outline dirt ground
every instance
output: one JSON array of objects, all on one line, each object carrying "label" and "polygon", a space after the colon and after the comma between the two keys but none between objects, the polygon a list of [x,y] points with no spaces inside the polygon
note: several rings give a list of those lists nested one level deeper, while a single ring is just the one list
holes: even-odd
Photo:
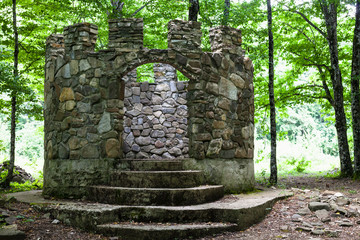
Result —
[{"label": "dirt ground", "polygon": [[[299,208],[299,202],[305,202],[303,191],[299,191],[292,197],[277,202],[270,213],[266,216],[264,220],[248,229],[240,232],[225,233],[201,239],[206,240],[214,239],[218,240],[223,239],[265,240],[276,239],[300,239],[304,240],[309,239],[334,239],[334,237],[330,237],[323,235],[315,235],[305,231],[299,231],[295,230],[295,223],[291,221],[290,216],[296,213]],[[14,213],[18,216],[16,222],[18,229],[25,232],[28,240],[50,240],[77,239],[96,240],[94,239],[115,240],[119,238],[110,238],[99,235],[88,233],[59,223],[55,223],[45,214],[37,212],[29,205],[21,203],[12,203],[7,207],[7,211]],[[312,190],[310,192],[320,193],[325,190],[329,190],[342,193],[351,200],[356,202],[358,198],[360,204],[360,182],[347,179],[332,179],[320,177],[308,177],[290,177],[279,180],[279,186],[288,189],[295,188]],[[349,219],[355,224],[349,227],[340,227],[336,225],[337,219],[331,219],[331,222],[326,224],[338,232],[337,239],[352,240],[360,239],[360,224],[356,223],[360,218],[353,217]],[[304,221],[312,222],[314,215],[305,217]],[[264,187],[260,185],[257,187]]]}]

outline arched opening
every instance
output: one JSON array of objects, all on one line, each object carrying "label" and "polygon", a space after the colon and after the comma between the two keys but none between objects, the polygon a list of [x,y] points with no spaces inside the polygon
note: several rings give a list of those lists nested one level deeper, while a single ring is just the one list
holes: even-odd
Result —
[{"label": "arched opening", "polygon": [[149,63],[140,66],[130,72],[121,79],[125,82],[124,105],[124,113],[123,154],[123,158],[128,159],[144,159],[151,158],[155,159],[184,158],[189,157],[188,118],[187,93],[188,79],[173,67],[170,65],[162,63]]}]

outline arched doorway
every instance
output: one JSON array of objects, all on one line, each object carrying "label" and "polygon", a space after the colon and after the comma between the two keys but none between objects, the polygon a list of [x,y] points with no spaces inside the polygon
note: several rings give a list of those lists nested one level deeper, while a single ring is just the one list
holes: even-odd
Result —
[{"label": "arched doorway", "polygon": [[188,121],[187,93],[188,79],[180,74],[180,81],[177,72],[171,65],[160,63],[152,63],[144,65],[130,72],[121,79],[125,82],[124,107],[124,123],[123,146],[123,158],[128,159],[138,159],[151,158],[156,159],[185,158],[189,157],[189,140],[187,135]]}]

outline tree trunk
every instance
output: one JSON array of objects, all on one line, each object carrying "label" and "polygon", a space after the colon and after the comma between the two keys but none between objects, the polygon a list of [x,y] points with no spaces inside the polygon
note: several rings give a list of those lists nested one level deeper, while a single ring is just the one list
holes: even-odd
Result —
[{"label": "tree trunk", "polygon": [[189,5],[190,3],[189,10],[189,21],[197,21],[199,9],[199,0],[189,0]]},{"label": "tree trunk", "polygon": [[[3,185],[6,189],[10,187],[10,183],[13,177],[14,166],[15,160],[15,140],[16,134],[15,136],[16,120],[16,91],[12,89],[11,106],[11,130],[10,151],[10,161],[8,167],[8,173]],[[15,41],[14,48],[14,78],[17,79],[18,75],[18,56],[19,52],[18,35],[17,27],[16,12],[16,0],[13,0],[13,19],[14,39],[14,43]]]},{"label": "tree trunk", "polygon": [[276,150],[276,113],[275,109],[274,86],[274,47],[272,27],[272,19],[271,0],[267,0],[268,33],[269,41],[269,85],[268,83],[269,88],[269,92],[270,114],[270,126],[271,142],[271,146],[270,169],[270,184],[277,184],[277,173]]},{"label": "tree trunk", "polygon": [[228,24],[229,18],[230,4],[230,0],[225,0],[225,7],[222,21],[222,25],[227,26]]},{"label": "tree trunk", "polygon": [[352,125],[354,145],[354,174],[355,178],[360,178],[360,92],[359,88],[360,70],[360,0],[357,0],[356,6],[355,25],[353,43],[352,69],[351,76],[351,99],[352,121]]},{"label": "tree trunk", "polygon": [[353,169],[351,161],[349,147],[348,143],[347,134],[346,118],[344,110],[343,89],[341,72],[339,64],[338,53],[337,30],[337,6],[334,2],[328,3],[324,0],[321,0],[322,11],[324,15],[324,19],[326,24],[327,34],[327,39],[329,47],[330,52],[331,66],[331,73],[330,73],[333,86],[334,103],[335,117],[335,125],[337,133],[339,150],[340,161],[341,165],[341,175],[344,177],[351,177],[353,174]]}]

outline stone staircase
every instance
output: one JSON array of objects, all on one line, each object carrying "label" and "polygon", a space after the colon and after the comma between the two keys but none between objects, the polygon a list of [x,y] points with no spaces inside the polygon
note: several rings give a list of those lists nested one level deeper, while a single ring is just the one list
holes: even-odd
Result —
[{"label": "stone staircase", "polygon": [[169,212],[167,215],[172,217],[166,217],[163,211],[151,211],[155,208],[169,207],[184,208],[188,206],[203,204],[216,201],[224,196],[224,190],[222,185],[204,185],[204,177],[202,171],[190,170],[183,170],[182,161],[169,159],[163,160],[135,160],[122,160],[117,170],[110,175],[110,186],[90,186],[89,191],[88,200],[96,202],[123,206],[122,210],[113,222],[104,223],[96,225],[96,231],[105,235],[116,236],[125,239],[178,239],[188,237],[198,237],[202,236],[230,230],[237,226],[237,224],[231,223],[216,222],[211,217],[191,216],[194,212],[189,211],[180,217]]}]

